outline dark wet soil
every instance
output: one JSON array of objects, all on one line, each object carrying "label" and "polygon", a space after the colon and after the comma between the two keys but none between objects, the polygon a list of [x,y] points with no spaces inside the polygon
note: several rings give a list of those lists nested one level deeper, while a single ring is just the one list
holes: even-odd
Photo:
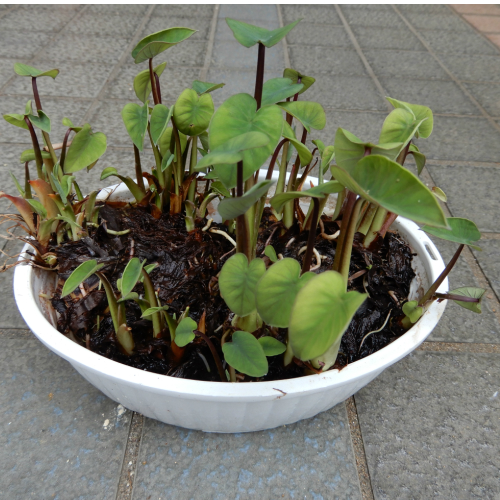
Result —
[{"label": "dark wet soil", "polygon": [[[220,380],[214,359],[206,343],[199,337],[187,346],[181,362],[176,362],[172,356],[168,330],[159,338],[153,338],[152,322],[141,318],[141,311],[133,301],[127,301],[127,325],[131,327],[136,347],[133,356],[124,355],[117,343],[104,291],[98,289],[99,281],[94,275],[84,283],[83,288],[61,300],[60,293],[64,281],[76,267],[86,260],[94,259],[106,266],[102,269],[116,290],[116,282],[132,256],[158,265],[150,275],[161,302],[169,306],[169,313],[179,316],[188,306],[190,315],[197,323],[206,311],[206,332],[222,358],[220,340],[224,332],[231,327],[232,314],[219,294],[217,276],[226,260],[235,253],[232,243],[222,236],[204,229],[207,220],[197,219],[195,231],[187,234],[183,215],[162,214],[157,220],[144,208],[118,208],[106,205],[100,209],[101,225],[90,232],[89,236],[77,242],[67,242],[52,249],[58,256],[59,285],[51,301],[59,316],[57,330],[95,352],[121,363],[140,369],[171,376],[212,381]],[[356,235],[351,262],[349,289],[369,293],[369,297],[354,317],[342,340],[339,356],[334,368],[341,368],[381,349],[405,332],[394,319],[402,315],[401,306],[406,300],[414,274],[411,268],[412,251],[397,234],[389,232],[376,248],[365,250],[360,243],[362,235]],[[266,208],[256,255],[264,258],[263,251],[268,239],[278,254],[302,261],[304,254],[298,251],[307,244],[308,231],[300,232],[298,225],[283,233],[282,227]],[[298,360],[284,369],[281,355],[269,358],[269,373],[261,380],[276,380],[302,376],[307,368]],[[321,256],[321,266],[313,272],[319,273],[331,269],[335,253],[336,242],[322,238],[318,229],[315,247]],[[255,335],[271,334],[283,342],[286,338],[286,330],[263,326]],[[339,228],[335,222],[324,220],[325,234],[334,234]],[[131,229],[128,234],[121,236],[109,235],[105,228],[117,231]],[[210,227],[227,232],[228,228],[220,223]],[[140,294],[144,291],[139,282],[134,291]]]}]

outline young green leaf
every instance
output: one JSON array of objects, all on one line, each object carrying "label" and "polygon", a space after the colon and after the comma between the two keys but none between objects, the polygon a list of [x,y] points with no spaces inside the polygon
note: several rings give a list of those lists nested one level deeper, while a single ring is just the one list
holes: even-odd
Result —
[{"label": "young green leaf", "polygon": [[218,84],[206,82],[202,82],[198,80],[194,80],[192,84],[192,89],[196,91],[196,93],[200,96],[204,94],[213,92],[213,91],[223,87],[226,83],[220,83]]},{"label": "young green leaf", "polygon": [[[294,147],[299,155],[301,166],[307,165],[311,162],[312,158],[312,154],[306,146],[296,139],[295,133],[289,124],[285,121],[283,121],[282,137],[287,138]],[[293,148],[289,148],[289,152],[291,152]]]},{"label": "young green leaf", "polygon": [[379,155],[369,155],[360,160],[351,174],[336,165],[332,165],[331,169],[333,177],[350,190],[358,194],[365,199],[381,206],[387,210],[420,223],[428,224],[437,227],[448,228],[446,218],[440,205],[431,191],[412,173],[397,163]]},{"label": "young green leaf", "polygon": [[422,315],[424,311],[422,307],[418,305],[418,300],[412,300],[414,301],[409,301],[404,304],[402,308],[403,313],[410,319],[411,323],[416,323]]},{"label": "young green leaf", "polygon": [[[29,149],[22,152],[20,158],[20,162],[23,163],[29,162],[31,161],[35,161],[35,154],[33,149]],[[41,152],[42,156],[42,159],[50,159],[51,157],[50,153],[42,150]]]},{"label": "young green leaf", "polygon": [[273,30],[269,30],[256,26],[232,19],[226,17],[226,22],[232,31],[234,36],[239,43],[245,47],[249,48],[257,43],[261,43],[265,46],[269,48],[273,46],[283,39],[300,20],[300,19],[281,28]]},{"label": "young green leaf", "polygon": [[17,127],[22,128],[28,130],[29,128],[24,119],[24,115],[17,114],[13,113],[9,114],[4,114],[3,117],[7,122]]},{"label": "young green leaf", "polygon": [[161,167],[161,171],[164,172],[170,165],[173,162],[175,155],[171,153],[167,153],[162,159]]},{"label": "young green leaf", "polygon": [[20,195],[24,198],[25,196],[25,192],[22,188],[20,184],[14,174],[11,173],[13,172],[9,172],[10,175]]},{"label": "young green leaf", "polygon": [[383,124],[379,139],[379,143],[383,144],[390,143],[403,143],[402,149],[417,133],[422,125],[425,123],[426,118],[420,119],[416,119],[413,113],[407,109],[397,108],[388,115]]},{"label": "young green leaf", "polygon": [[194,340],[195,336],[194,332],[197,328],[197,323],[191,318],[187,317],[182,319],[178,325],[175,332],[175,344],[179,347],[183,347],[185,346]]},{"label": "young green leaf", "polygon": [[118,328],[116,332],[116,336],[119,343],[125,352],[129,357],[133,352],[135,346],[130,326],[129,328],[126,323],[122,323]]},{"label": "young green leaf", "polygon": [[148,101],[143,106],[133,103],[129,103],[124,106],[121,113],[124,124],[130,137],[137,148],[141,151],[143,151],[144,138],[147,130],[149,114],[148,107]]},{"label": "young green leaf", "polygon": [[123,296],[129,295],[141,277],[143,265],[144,265],[145,261],[141,263],[139,259],[135,257],[130,259],[127,265],[124,270],[121,280],[122,280],[121,290]]},{"label": "young green leaf", "polygon": [[417,121],[424,120],[422,124],[419,128],[417,137],[428,138],[432,132],[433,128],[433,114],[431,109],[426,106],[414,104],[412,104],[387,97],[385,98],[396,108],[406,109],[412,113]]},{"label": "young green leaf", "polygon": [[326,124],[326,115],[324,110],[320,103],[304,101],[286,102],[278,103],[277,105],[284,109],[288,113],[300,121],[306,130],[310,133],[311,129],[322,130]]},{"label": "young green leaf", "polygon": [[26,201],[29,203],[33,210],[35,212],[43,219],[47,218],[47,211],[40,201],[39,201],[35,199],[27,199]]},{"label": "young green leaf", "polygon": [[444,202],[447,202],[447,197],[443,190],[436,186],[433,186],[431,190],[438,199]]},{"label": "young green leaf", "polygon": [[[170,109],[168,107],[162,104],[155,105],[151,114],[150,122],[150,126],[151,138],[154,144],[157,145],[160,138],[166,130],[173,113],[174,107],[172,105]],[[147,129],[147,122],[146,127]]]},{"label": "young green leaf", "polygon": [[335,155],[335,151],[334,146],[329,146],[325,147],[324,149],[321,156],[321,167],[323,174],[324,175],[328,170],[332,161],[333,161]]},{"label": "young green leaf", "polygon": [[268,362],[263,347],[255,337],[250,333],[243,331],[237,331],[233,333],[231,342],[225,342],[222,348],[226,362],[238,371],[247,375],[254,377],[261,377],[267,374],[268,370]]},{"label": "young green leaf", "polygon": [[345,280],[339,273],[332,271],[327,271],[316,276],[303,286],[297,295],[292,310],[289,327],[289,339],[294,355],[303,360],[308,360],[322,355],[343,335],[355,313],[368,296],[355,291],[345,292]]},{"label": "young green leaf", "polygon": [[262,347],[266,356],[267,357],[279,355],[286,351],[286,345],[274,338],[270,336],[266,336],[264,337],[260,337],[258,340]]},{"label": "young green leaf", "polygon": [[[147,70],[142,71],[135,77],[133,86],[135,93],[137,97],[141,102],[146,103],[151,93],[151,82],[150,73],[149,69],[145,69]],[[167,64],[168,63],[164,62],[154,68],[153,71],[159,77],[163,72]]]},{"label": "young green leaf", "polygon": [[98,264],[96,260],[88,260],[83,263],[76,268],[71,274],[65,282],[61,294],[61,298],[63,298],[71,293],[83,282],[92,275],[101,269],[105,264]]},{"label": "young green leaf", "polygon": [[241,197],[227,198],[223,199],[219,204],[218,211],[224,221],[234,219],[240,215],[246,213],[248,209],[258,201],[262,196],[266,194],[269,189],[276,181],[269,180],[265,180],[258,183],[251,188]]},{"label": "young green leaf", "polygon": [[[119,304],[129,300],[133,300],[136,301],[140,300],[139,297],[139,296],[136,292],[132,292],[127,295],[122,296],[117,302]],[[117,280],[117,287],[119,290],[118,282],[121,280]]]},{"label": "young green leaf", "polygon": [[261,104],[263,106],[277,103],[300,92],[304,85],[302,84],[294,84],[290,78],[273,78],[263,83],[262,99]]},{"label": "young green leaf", "polygon": [[411,144],[409,148],[409,154],[413,155],[415,163],[416,163],[418,175],[420,175],[426,163],[426,156],[420,152],[417,146],[413,144]]},{"label": "young green leaf", "polygon": [[175,122],[179,130],[183,133],[190,136],[195,136],[201,133],[207,129],[214,112],[214,106],[212,98],[210,94],[204,94],[200,96],[192,89],[185,89],[181,94],[175,103],[174,112]]},{"label": "young green leaf", "polygon": [[301,270],[300,265],[295,259],[289,258],[285,258],[272,265],[266,272],[257,284],[256,293],[256,300],[257,310],[262,319],[269,325],[285,328],[289,326],[290,318],[295,299],[298,293],[316,274],[309,272],[305,273],[301,276]]},{"label": "young green leaf", "polygon": [[[158,145],[160,149],[160,154],[164,157],[169,155],[166,153],[174,153],[174,151],[170,149],[172,142],[173,127],[167,127],[165,131],[160,138],[158,142]],[[183,154],[185,150],[187,145],[187,136],[179,131],[179,137],[181,145],[181,150]]]},{"label": "young green leaf", "polygon": [[479,299],[479,302],[466,302],[458,300],[454,300],[454,302],[462,307],[477,313],[481,313],[481,302],[486,291],[483,289],[475,287],[461,287],[456,289],[448,291],[447,294],[452,295],[459,295],[470,298]]},{"label": "young green leaf", "polygon": [[36,77],[40,77],[47,76],[55,79],[59,73],[59,69],[53,69],[45,71],[41,71],[31,66],[21,63],[14,63],[14,71],[20,76]]},{"label": "young green leaf", "polygon": [[278,258],[275,250],[273,246],[271,245],[267,245],[265,248],[264,253],[270,260],[272,263],[276,263],[278,260]]},{"label": "young green leaf", "polygon": [[167,311],[169,309],[167,305],[163,305],[165,306],[159,306],[151,307],[142,312],[141,318],[146,318],[155,314],[159,312]]},{"label": "young green leaf", "polygon": [[232,312],[241,317],[246,316],[251,313],[256,309],[255,289],[259,280],[265,272],[265,265],[262,259],[256,258],[249,264],[246,256],[241,253],[237,253],[227,260],[222,269],[219,278],[219,284],[221,295]]},{"label": "young green leaf", "polygon": [[473,243],[481,239],[481,234],[476,225],[471,221],[467,219],[454,217],[451,217],[446,219],[450,229],[446,229],[434,227],[424,226],[420,229],[436,237],[461,244],[466,244],[477,250],[481,250],[482,249]]},{"label": "young green leaf", "polygon": [[36,127],[45,132],[50,133],[51,129],[51,125],[50,118],[46,115],[44,111],[40,110],[38,112],[38,116],[32,115],[30,114],[28,117],[31,123]]},{"label": "young green leaf", "polygon": [[232,195],[231,194],[222,183],[223,182],[217,181],[215,181],[211,183],[211,190],[225,197],[229,197]]},{"label": "young green leaf", "polygon": [[299,77],[300,79],[300,83],[304,87],[299,91],[299,95],[300,94],[304,93],[307,89],[313,85],[316,80],[312,77],[304,75],[299,72],[295,70],[290,68],[286,68],[283,73],[283,77],[291,79],[293,83],[299,83]]},{"label": "young green leaf", "polygon": [[140,41],[132,51],[132,56],[136,64],[140,63],[154,57],[165,50],[185,40],[194,34],[197,30],[181,27],[174,27],[147,36]]},{"label": "young green leaf", "polygon": [[100,132],[92,133],[91,128],[89,124],[85,124],[79,132],[73,138],[71,145],[68,149],[64,165],[64,169],[66,173],[71,173],[76,172],[93,164],[105,153],[107,146],[106,135]]}]

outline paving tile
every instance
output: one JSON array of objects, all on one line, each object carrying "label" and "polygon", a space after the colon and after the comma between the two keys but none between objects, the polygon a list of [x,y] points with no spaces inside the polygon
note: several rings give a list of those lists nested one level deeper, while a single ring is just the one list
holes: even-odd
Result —
[{"label": "paving tile", "polygon": [[346,19],[350,26],[351,25],[392,28],[404,28],[405,25],[401,18],[392,10],[375,10],[373,9],[367,10],[355,7],[356,8],[351,8],[351,6],[345,5],[341,5],[340,8]]},{"label": "paving tile", "polygon": [[86,11],[70,24],[67,28],[68,32],[87,34],[87,35],[94,34],[110,36],[129,37],[133,35],[140,24],[142,20],[141,16],[130,14],[121,14],[119,15],[110,13],[105,15],[97,15],[93,12]]},{"label": "paving tile", "polygon": [[494,47],[482,36],[474,32],[469,33],[444,31],[438,30],[425,30],[423,29],[418,32],[430,46],[432,50],[438,53],[472,54],[485,55],[498,55],[498,50]]},{"label": "paving tile", "polygon": [[385,78],[379,80],[389,96],[399,100],[425,105],[431,108],[434,113],[466,114],[475,115],[479,115],[480,111],[461,90],[459,86],[452,81],[420,80],[421,79]]},{"label": "paving tile", "polygon": [[5,85],[9,79],[15,75],[13,67],[16,62],[25,62],[24,60],[18,59],[8,59],[2,58],[0,61],[0,86]]},{"label": "paving tile", "polygon": [[140,5],[134,4],[100,4],[98,5],[90,5],[88,9],[86,9],[86,13],[90,13],[94,15],[101,15],[105,14],[106,16],[111,15],[131,15],[139,17],[145,14],[148,9],[149,5],[145,4]]},{"label": "paving tile", "polygon": [[448,75],[441,67],[431,54],[417,51],[379,50],[365,50],[364,54],[378,77],[390,76],[391,77],[405,77],[429,79],[449,79]]},{"label": "paving tile", "polygon": [[61,30],[72,18],[77,12],[77,8],[55,5],[48,5],[44,6],[24,6],[10,12],[0,19],[0,31],[19,31],[20,26],[25,26],[28,19],[31,20],[29,27],[30,31],[41,32],[47,32],[53,34]]},{"label": "paving tile", "polygon": [[328,108],[346,109],[367,110],[377,110],[386,111],[387,107],[372,79],[368,77],[346,76],[335,74],[323,74],[316,75],[316,82],[307,91],[303,96],[304,99],[315,101]]},{"label": "paving tile", "polygon": [[464,85],[487,112],[492,116],[500,117],[500,85],[496,84],[480,83],[473,83],[465,82]]},{"label": "paving tile", "polygon": [[[247,69],[256,68],[258,51],[257,46],[249,48],[243,47],[238,41],[215,41],[212,57],[212,67],[238,68]],[[274,46],[271,50],[266,50],[265,59],[265,64],[266,68],[279,69],[284,69],[284,58],[282,44]]]},{"label": "paving tile", "polygon": [[214,434],[188,430],[166,425],[153,420],[146,420],[141,447],[133,499],[142,499],[149,495],[153,498],[199,499],[248,498],[344,498],[361,499],[353,455],[345,406],[342,404],[311,419],[268,431],[234,434]]},{"label": "paving tile", "polygon": [[205,17],[212,17],[214,11],[215,5],[197,5],[193,4],[179,5],[174,5],[166,4],[164,5],[156,5],[155,9],[153,12],[152,17],[159,16],[182,16]]},{"label": "paving tile", "polygon": [[[233,5],[225,4],[220,7],[218,15],[219,20],[226,18],[226,17],[236,19],[251,24],[261,25],[258,22],[262,20],[267,21],[273,21],[278,24],[279,20],[276,6],[272,4],[270,5],[261,4],[257,5],[243,5],[245,4]],[[279,23],[278,25],[275,27],[279,27]]]},{"label": "paving tile", "polygon": [[447,67],[458,79],[463,80],[486,82],[491,81],[500,82],[500,56],[494,56],[440,54],[440,58]]},{"label": "paving tile", "polygon": [[[62,124],[63,117],[69,117],[76,125],[82,118],[90,105],[90,101],[62,99],[56,99],[52,97],[41,97],[44,110],[51,119],[51,132],[50,136],[53,143],[62,142],[67,129]],[[14,126],[3,120],[0,123],[0,143],[8,143],[8,142],[32,144],[29,131]],[[21,96],[14,96],[2,95],[0,98],[0,109],[6,113],[23,113],[26,102],[32,97],[31,95]],[[19,156],[23,150],[20,145]],[[39,134],[39,141],[41,141],[41,134]]]},{"label": "paving tile", "polygon": [[198,30],[188,39],[193,40],[208,40],[211,26],[212,19],[209,17],[165,16],[158,16],[154,15],[150,19],[146,26],[144,36],[153,33],[173,27],[186,27]]},{"label": "paving tile", "polygon": [[54,60],[62,60],[62,54],[65,61],[72,61],[80,63],[106,63],[112,67],[118,60],[130,42],[130,38],[121,38],[117,37],[80,34],[69,33],[62,35],[44,51],[43,57]]},{"label": "paving tile", "polygon": [[451,163],[446,166],[439,166],[429,163],[427,167],[437,185],[443,189],[447,195],[449,208],[454,217],[463,217],[473,220],[481,231],[500,232],[500,222],[497,217],[498,209],[498,177],[500,173],[499,167],[484,167],[458,166]]},{"label": "paving tile", "polygon": [[493,42],[497,47],[500,47],[500,34],[486,34],[487,38]]},{"label": "paving tile", "polygon": [[[491,304],[485,297],[482,302],[482,314],[476,314],[461,307],[452,301],[448,301],[444,315],[427,340],[439,342],[465,342],[488,343],[500,343],[500,325],[491,309],[497,307]],[[464,258],[460,256],[449,276],[449,291],[464,286],[480,286]],[[436,238],[431,237],[440,252],[445,264],[449,262],[458,248],[457,244]],[[483,241],[478,244],[483,247]]]},{"label": "paving tile", "polygon": [[453,4],[449,6],[458,12],[464,14],[478,14],[489,15],[487,14],[496,15],[500,15],[500,8],[495,5],[468,4]]},{"label": "paving tile", "polygon": [[293,22],[298,19],[301,19],[305,22],[321,23],[331,25],[343,25],[333,6],[321,5],[281,5],[282,15],[286,24]]},{"label": "paving tile", "polygon": [[435,13],[430,13],[408,12],[404,14],[406,18],[414,28],[421,29],[436,29],[453,31],[474,32],[472,27],[451,11],[445,14]]},{"label": "paving tile", "polygon": [[463,15],[464,19],[481,32],[496,33],[500,33],[500,16],[494,16],[486,15],[488,16],[480,15]]},{"label": "paving tile", "polygon": [[449,14],[450,10],[449,6],[445,5],[431,4],[398,4],[397,7],[401,12],[405,13],[409,13],[416,12],[414,13],[441,14]]},{"label": "paving tile", "polygon": [[320,73],[326,73],[341,74],[344,76],[349,76],[360,75],[367,76],[365,68],[361,60],[355,50],[336,48],[326,50],[322,47],[314,46],[295,46],[289,47],[290,60],[292,67],[303,73],[309,74],[315,76]]},{"label": "paving tile", "polygon": [[482,252],[474,251],[473,252],[482,269],[489,281],[497,296],[500,297],[500,241],[495,239],[487,240],[486,239],[481,241]]},{"label": "paving tile", "polygon": [[[60,72],[56,79],[48,78],[37,79],[38,89],[41,96],[70,96],[80,98],[92,98],[97,96],[113,68],[112,64],[68,62],[63,57],[59,57],[52,60],[38,60],[32,64],[39,69],[59,68]],[[30,78],[17,77],[6,89],[6,93],[23,94],[32,95],[32,88]],[[14,70],[9,68],[9,72]]]},{"label": "paving tile", "polygon": [[20,31],[16,32],[10,31],[2,31],[0,34],[0,57],[19,58],[32,58],[49,39],[51,35],[50,33],[46,33],[27,31]]},{"label": "paving tile", "polygon": [[115,499],[118,481],[130,422],[130,412],[108,399],[90,385],[64,361],[56,356],[35,340],[21,340],[3,339],[1,357],[2,377],[0,396],[3,415],[0,434],[3,452],[0,459],[2,470],[6,471],[2,480],[2,491],[6,498],[86,498]]},{"label": "paving tile", "polygon": [[375,499],[451,498],[459,500],[468,500],[472,498],[496,498],[500,489],[500,457],[497,452],[499,446],[500,421],[497,417],[500,366],[498,354],[436,353],[417,351],[384,372],[374,381],[355,395],[365,450]]},{"label": "paving tile", "polygon": [[359,26],[355,25],[351,27],[357,40],[362,49],[393,49],[417,51],[424,51],[426,50],[417,37],[410,32],[407,28],[385,28],[365,26]]},{"label": "paving tile", "polygon": [[293,44],[300,45],[317,45],[327,47],[339,47],[352,48],[352,43],[348,35],[343,26],[331,26],[324,24],[320,24],[301,22],[287,35],[287,43],[291,45]]}]

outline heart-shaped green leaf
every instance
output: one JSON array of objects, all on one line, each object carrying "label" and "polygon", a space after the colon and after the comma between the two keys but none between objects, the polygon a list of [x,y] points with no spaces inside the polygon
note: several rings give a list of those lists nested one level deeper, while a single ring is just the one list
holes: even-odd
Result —
[{"label": "heart-shaped green leaf", "polygon": [[269,30],[256,26],[232,19],[226,17],[226,22],[232,31],[234,36],[239,43],[248,48],[251,47],[257,43],[261,43],[265,46],[269,48],[275,45],[291,31],[300,20],[300,19],[284,27],[273,30]]},{"label": "heart-shaped green leaf", "polygon": [[52,77],[54,80],[59,73],[59,69],[53,69],[45,71],[41,71],[31,66],[21,63],[14,63],[14,71],[20,76],[41,77],[45,76]]},{"label": "heart-shaped green leaf", "polygon": [[24,116],[26,115],[23,115],[11,113],[12,114],[4,114],[3,117],[7,122],[17,127],[22,128],[28,130],[29,128],[25,121]]},{"label": "heart-shaped green leaf", "polygon": [[316,276],[303,286],[297,295],[292,310],[288,333],[293,353],[302,360],[308,360],[322,355],[343,335],[355,313],[368,296],[355,291],[345,292],[345,281],[339,273],[332,271],[327,271]]},{"label": "heart-shaped green leaf", "polygon": [[232,336],[232,341],[224,343],[222,349],[226,362],[238,371],[247,375],[255,377],[261,377],[267,374],[268,370],[268,362],[262,346],[256,338],[250,333],[242,331],[236,331]]},{"label": "heart-shaped green leaf", "polygon": [[264,195],[266,194],[269,189],[276,181],[270,180],[265,180],[256,184],[251,188],[241,197],[227,198],[223,199],[219,204],[218,211],[224,221],[234,219],[240,215],[242,215]]},{"label": "heart-shaped green leaf", "polygon": [[475,249],[480,251],[482,249],[475,244],[475,242],[481,239],[481,234],[474,222],[464,218],[450,217],[447,221],[449,229],[438,228],[434,227],[424,226],[420,229],[432,235],[442,239],[468,245]]},{"label": "heart-shaped green leaf", "polygon": [[179,130],[185,134],[191,136],[196,136],[207,129],[214,112],[214,107],[212,98],[210,94],[204,94],[200,96],[192,89],[185,89],[181,94],[175,103],[174,112],[175,122]]},{"label": "heart-shaped green leaf", "polygon": [[[165,131],[160,138],[158,142],[158,145],[160,149],[160,152],[163,157],[168,156],[168,154],[173,153],[173,148],[171,152],[170,148],[172,141],[173,127],[167,127]],[[179,141],[180,139],[182,154],[185,150],[187,145],[187,136],[179,131]],[[174,144],[175,147],[175,141]]]},{"label": "heart-shaped green leaf", "polygon": [[295,259],[289,258],[285,258],[272,265],[266,272],[257,284],[256,293],[256,298],[257,310],[264,322],[272,326],[285,328],[289,326],[290,318],[297,293],[316,275],[311,272],[304,273],[301,277],[301,269],[299,264]]},{"label": "heart-shaped green leaf", "polygon": [[274,263],[278,261],[278,258],[275,250],[273,246],[271,245],[267,245],[265,248],[264,253],[271,261],[272,262]]},{"label": "heart-shaped green leaf", "polygon": [[392,212],[415,221],[437,227],[448,228],[446,218],[440,205],[431,191],[412,173],[397,163],[379,155],[369,155],[360,160],[351,174],[336,165],[332,165],[331,169],[333,177],[350,190],[364,198]]},{"label": "heart-shaped green leaf", "polygon": [[[29,149],[24,151],[23,151],[20,157],[20,163],[24,163],[36,160],[35,154],[33,149]],[[50,153],[42,150],[41,152],[42,156],[43,159],[47,159],[51,158],[51,157]]]},{"label": "heart-shaped green leaf", "polygon": [[322,130],[326,124],[326,115],[324,109],[319,103],[306,101],[296,101],[294,102],[286,102],[278,103],[277,105],[284,109],[289,114],[293,116],[300,121],[306,130],[310,133],[311,129]]},{"label": "heart-shaped green leaf", "polygon": [[475,287],[461,287],[456,289],[448,291],[447,294],[452,295],[460,295],[466,297],[472,298],[479,299],[479,302],[467,302],[456,300],[453,301],[462,307],[472,311],[480,314],[482,312],[481,307],[481,303],[484,295],[486,291],[483,289]]},{"label": "heart-shaped green leaf", "polygon": [[294,95],[302,90],[303,86],[302,84],[294,84],[290,78],[273,78],[263,83],[262,99],[261,104],[263,106],[276,103]]},{"label": "heart-shaped green leaf", "polygon": [[300,83],[304,87],[299,91],[299,95],[300,94],[304,93],[307,89],[313,85],[316,80],[312,77],[304,75],[299,72],[295,70],[290,68],[286,68],[283,73],[283,77],[291,79],[294,84],[299,83],[300,78]]},{"label": "heart-shaped green leaf", "polygon": [[426,118],[420,119],[416,119],[413,113],[406,109],[399,108],[395,109],[388,115],[383,124],[379,139],[379,143],[383,144],[392,143],[402,143],[403,145],[401,149],[414,137],[421,126],[425,122]]},{"label": "heart-shaped green leaf", "polygon": [[130,294],[140,278],[142,273],[142,269],[145,262],[141,262],[138,258],[134,257],[135,258],[130,259],[123,273],[121,280],[121,291],[123,296],[126,296]]},{"label": "heart-shaped green leaf", "polygon": [[45,132],[50,133],[51,129],[51,124],[50,119],[45,113],[42,109],[38,111],[38,116],[32,115],[28,116],[31,123],[36,127]]},{"label": "heart-shaped green leaf", "polygon": [[394,143],[375,145],[371,143],[365,143],[353,134],[346,130],[338,128],[335,137],[335,157],[338,165],[349,172],[352,172],[358,161],[362,159],[367,153],[384,156],[394,161],[403,147],[403,143]]},{"label": "heart-shaped green leaf", "polygon": [[[257,110],[257,101],[249,95],[243,93],[234,95],[224,102],[214,114],[210,126],[209,135],[210,149],[214,150],[231,139],[247,132],[260,132],[266,134],[269,138],[269,143],[263,147],[243,152],[244,180],[246,180],[259,169],[273,152],[279,141],[281,136],[283,119],[281,109],[275,105],[266,106]],[[217,176],[229,189],[236,186],[236,170],[233,165],[221,165],[216,168]]]},{"label": "heart-shaped green leaf", "polygon": [[223,87],[226,83],[220,83],[218,84],[206,82],[202,82],[198,80],[194,80],[192,84],[192,89],[194,89],[197,93],[200,96],[204,94],[213,92],[213,91]]},{"label": "heart-shaped green leaf", "polygon": [[[282,136],[290,141],[297,151],[302,166],[308,165],[312,159],[312,154],[306,146],[296,139],[295,133],[289,124],[285,121],[283,121],[283,127]],[[292,149],[290,147],[289,151]]]},{"label": "heart-shaped green leaf", "polygon": [[85,124],[79,132],[73,138],[71,145],[68,149],[64,165],[65,172],[70,173],[76,172],[93,164],[105,153],[107,146],[106,135],[100,132],[92,133],[90,124]]},{"label": "heart-shaped green leaf", "polygon": [[175,344],[179,347],[183,347],[185,346],[194,340],[195,336],[194,332],[197,328],[197,323],[191,318],[187,317],[182,319],[178,325],[175,332]]},{"label": "heart-shaped green leaf", "polygon": [[121,113],[124,124],[130,137],[137,148],[141,151],[143,151],[144,138],[147,130],[149,114],[148,105],[147,101],[143,106],[133,103],[129,103],[124,106]]},{"label": "heart-shaped green leaf", "polygon": [[197,30],[181,27],[175,27],[151,34],[141,40],[132,51],[132,56],[136,64],[147,60],[154,57],[165,50],[185,40],[194,34]]},{"label": "heart-shaped green leaf", "polygon": [[298,198],[310,197],[319,198],[323,198],[329,194],[336,193],[343,191],[344,186],[341,182],[335,181],[329,181],[310,189],[303,191],[293,191],[277,194],[271,200],[271,205],[276,211],[280,211],[287,202],[293,199]]},{"label": "heart-shaped green leaf", "polygon": [[173,113],[174,107],[172,105],[170,109],[168,107],[162,104],[155,105],[151,114],[150,125],[151,138],[156,146],[160,138],[166,130],[169,122]]},{"label": "heart-shaped green leaf", "polygon": [[262,347],[266,356],[266,357],[275,356],[281,354],[286,351],[286,345],[274,338],[269,336],[264,337],[260,337],[258,340]]},{"label": "heart-shaped green leaf", "polygon": [[414,301],[409,301],[404,304],[402,308],[403,313],[407,316],[412,323],[416,323],[422,315],[424,311],[422,307],[418,305],[418,300],[412,300]]},{"label": "heart-shaped green leaf", "polygon": [[406,109],[412,113],[416,121],[424,120],[419,128],[417,137],[428,138],[432,132],[433,128],[433,114],[431,109],[426,106],[414,104],[412,104],[387,97],[385,98],[396,108]]},{"label": "heart-shaped green leaf", "polygon": [[265,272],[265,265],[262,259],[255,259],[249,264],[246,256],[241,253],[237,253],[227,260],[221,271],[219,279],[219,284],[221,295],[230,309],[241,318],[251,313],[256,309],[255,298],[255,291],[257,283]]},{"label": "heart-shaped green leaf", "polygon": [[105,264],[98,264],[96,260],[88,260],[83,263],[76,268],[71,274],[65,282],[61,294],[61,299],[73,292],[79,285],[96,272],[100,270]]},{"label": "heart-shaped green leaf", "polygon": [[[147,70],[142,71],[135,77],[133,86],[137,97],[141,102],[146,103],[150,95],[152,90],[151,85],[150,73],[149,69],[145,69]],[[154,68],[153,72],[159,76],[161,76],[168,63],[164,62]]]}]

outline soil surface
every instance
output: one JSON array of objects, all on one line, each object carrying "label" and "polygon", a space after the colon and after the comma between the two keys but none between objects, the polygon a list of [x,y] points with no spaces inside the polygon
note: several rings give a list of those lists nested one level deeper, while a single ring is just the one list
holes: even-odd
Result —
[{"label": "soil surface", "polygon": [[[131,357],[123,353],[116,340],[104,290],[99,290],[99,279],[93,275],[77,290],[63,299],[59,297],[64,282],[75,268],[86,260],[93,259],[105,265],[102,270],[117,291],[116,284],[130,258],[135,257],[157,265],[150,275],[161,302],[169,306],[169,313],[178,316],[189,306],[189,316],[198,322],[206,311],[206,331],[222,360],[221,337],[231,326],[232,314],[220,296],[217,276],[226,260],[234,254],[234,246],[227,238],[206,229],[206,220],[197,219],[194,232],[187,233],[183,215],[161,214],[157,220],[147,209],[139,207],[123,208],[106,204],[100,210],[101,226],[90,230],[89,236],[76,242],[66,242],[51,249],[57,254],[59,283],[51,301],[58,314],[58,330],[82,345],[112,360],[140,369],[171,376],[210,381],[220,380],[214,359],[205,341],[199,337],[186,347],[182,360],[177,362],[172,354],[168,329],[154,339],[151,320],[141,319],[140,307],[133,301],[126,301],[127,321],[135,340],[135,352]],[[343,337],[335,368],[342,368],[381,349],[404,333],[395,319],[402,315],[401,306],[407,299],[414,273],[411,267],[412,251],[397,233],[388,232],[385,238],[370,250],[362,249],[362,234],[356,235],[352,256],[348,289],[368,293],[369,297],[357,312]],[[301,263],[305,254],[298,251],[307,244],[308,231],[300,231],[298,224],[286,231],[266,208],[260,232],[257,253],[269,265],[269,260],[263,253],[266,244],[272,244],[277,254],[297,259]],[[274,380],[298,377],[311,372],[299,359],[285,368],[281,356],[269,357],[269,373],[262,380]],[[321,266],[313,272],[320,273],[332,268],[337,242],[322,238],[319,226],[315,246],[321,257]],[[269,333],[284,343],[287,330],[264,326],[255,333],[256,337]],[[338,224],[324,218],[324,232],[330,236],[339,229]],[[125,236],[114,236],[107,233],[106,228],[115,231],[131,230]],[[226,225],[212,223],[211,227],[226,232]],[[133,291],[143,294],[143,286],[140,282]],[[239,380],[255,381],[255,378],[238,375]]]}]

